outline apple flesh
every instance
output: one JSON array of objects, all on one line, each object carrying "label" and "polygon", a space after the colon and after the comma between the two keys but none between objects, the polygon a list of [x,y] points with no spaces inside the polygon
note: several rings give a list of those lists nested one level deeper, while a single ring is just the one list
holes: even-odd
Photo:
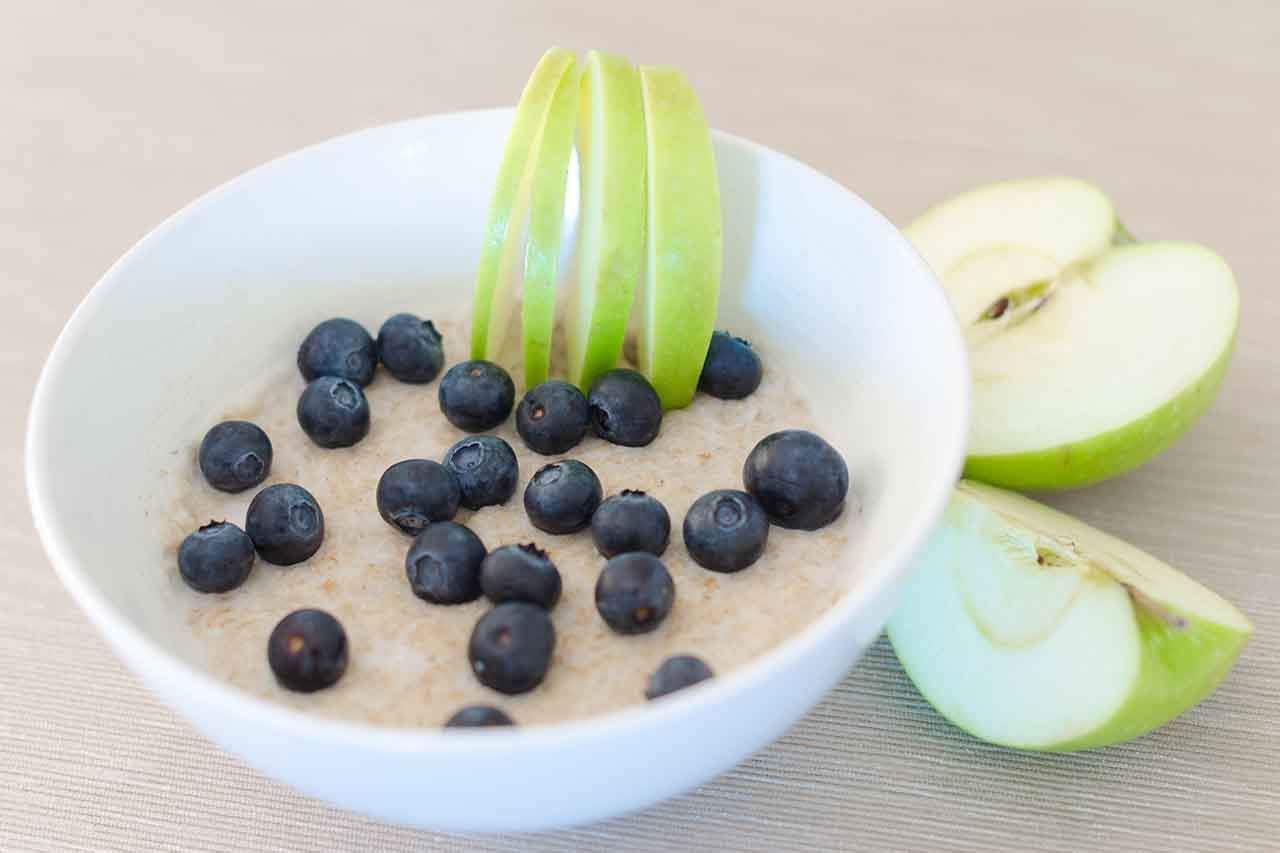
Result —
[{"label": "apple flesh", "polygon": [[569,381],[586,390],[599,375],[617,366],[637,284],[643,266],[645,231],[645,146],[644,115],[638,70],[624,58],[593,51],[587,56],[582,78],[577,142],[580,176],[578,274],[566,321]]},{"label": "apple flesh", "polygon": [[1185,242],[1134,243],[1118,225],[1108,201],[1092,186],[1069,178],[1002,183],[970,192],[935,207],[906,229],[907,235],[938,273],[967,338],[973,378],[973,403],[966,476],[1006,487],[1041,490],[1074,487],[1096,482],[1138,466],[1173,443],[1210,404],[1219,387],[1232,353],[1238,316],[1238,294],[1231,270],[1212,250]]},{"label": "apple flesh", "polygon": [[645,118],[647,193],[645,271],[639,301],[638,367],[655,387],[665,409],[685,407],[692,401],[715,324],[722,264],[722,224],[717,172],[708,127],[696,95],[683,73],[671,68],[643,67],[640,73]]},{"label": "apple flesh", "polygon": [[1027,750],[1065,751],[1097,747],[1138,737],[1184,712],[1212,692],[1233,665],[1253,628],[1234,606],[1156,558],[1078,520],[1014,493],[962,480],[939,527],[921,557],[888,632],[900,662],[924,697],[948,720],[984,741]]},{"label": "apple flesh", "polygon": [[523,272],[523,255],[527,237],[534,162],[548,116],[565,79],[575,66],[573,52],[553,47],[541,57],[523,91],[506,144],[492,194],[489,215],[475,279],[471,336],[471,358],[497,361],[504,348],[512,323]]}]

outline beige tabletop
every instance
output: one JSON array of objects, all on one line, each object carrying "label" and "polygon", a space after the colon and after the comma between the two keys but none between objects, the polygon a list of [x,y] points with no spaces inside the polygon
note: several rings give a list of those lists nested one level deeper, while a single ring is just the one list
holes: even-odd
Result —
[{"label": "beige tabletop", "polygon": [[[9,2],[0,26],[0,399],[0,544],[0,849],[601,849],[1280,849],[1280,452],[1280,117],[1280,7],[1272,0],[1245,2],[942,1],[737,4],[674,2],[435,3],[81,2]],[[929,202],[982,180],[1050,172],[1090,177],[1112,193],[1126,223],[1139,235],[1201,240],[1233,264],[1244,298],[1238,350],[1219,400],[1180,443],[1136,474],[1052,501],[1180,566],[1239,604],[1258,627],[1236,670],[1204,705],[1150,736],[1117,748],[1066,756],[1025,755],[983,745],[949,727],[913,691],[883,640],[809,717],[772,748],[695,792],[626,819],[546,836],[463,839],[381,825],[300,797],[221,753],[150,697],[124,672],[57,582],[30,524],[22,482],[23,418],[39,368],[59,328],[96,279],[132,242],[186,201],[261,161],[338,133],[420,114],[512,103],[537,55],[550,44],[611,49],[647,63],[677,63],[693,78],[713,123],[813,163],[902,223]]]}]

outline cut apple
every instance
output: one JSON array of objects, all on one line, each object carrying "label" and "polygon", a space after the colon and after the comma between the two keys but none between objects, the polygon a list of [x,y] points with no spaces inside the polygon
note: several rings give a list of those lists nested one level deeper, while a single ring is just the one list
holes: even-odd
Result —
[{"label": "cut apple", "polygon": [[569,51],[553,47],[541,57],[524,89],[506,143],[491,199],[489,216],[476,274],[471,335],[471,358],[497,360],[512,326],[513,312],[519,296],[518,287],[523,274],[522,262],[526,240],[533,169],[531,165],[537,156],[539,140],[564,79],[574,68],[574,55]]},{"label": "cut apple", "polygon": [[643,67],[640,73],[644,107],[646,143],[647,200],[645,270],[639,302],[638,365],[657,391],[665,409],[680,408],[691,403],[714,328],[719,292],[722,261],[722,224],[717,171],[707,124],[695,93],[683,73],[671,68]]},{"label": "cut apple", "polygon": [[644,117],[639,74],[633,65],[623,58],[592,51],[588,53],[582,78],[577,141],[580,173],[578,277],[567,323],[568,380],[586,390],[599,375],[617,366],[637,283],[643,266],[645,222],[645,150]]},{"label": "cut apple", "polygon": [[961,195],[930,210],[905,232],[938,273],[968,340],[974,387],[966,476],[1022,490],[1084,486],[1138,466],[1171,444],[1207,407],[1216,393],[1232,353],[1238,314],[1238,293],[1229,267],[1211,250],[1189,243],[1133,243],[1118,226],[1107,198],[1089,184],[1065,178],[1002,183]]},{"label": "cut apple", "polygon": [[1234,606],[1149,554],[1053,509],[1016,494],[962,480],[937,531],[924,552],[887,631],[901,663],[924,697],[949,721],[983,740],[1020,749],[1062,751],[1102,746],[1140,736],[1182,713],[1210,694],[1234,664],[1253,627]]}]

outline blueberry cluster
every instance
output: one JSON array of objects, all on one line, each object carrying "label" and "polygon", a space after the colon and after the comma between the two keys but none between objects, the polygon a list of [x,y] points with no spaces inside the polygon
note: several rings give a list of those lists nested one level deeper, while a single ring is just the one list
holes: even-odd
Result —
[{"label": "blueberry cluster", "polygon": [[[458,605],[485,597],[493,606],[475,624],[468,646],[469,665],[479,683],[508,696],[533,690],[547,677],[557,640],[551,613],[562,596],[562,576],[548,553],[535,543],[507,544],[490,551],[472,530],[455,519],[460,508],[476,511],[509,502],[520,483],[517,456],[505,439],[483,433],[504,423],[515,408],[516,430],[530,451],[556,457],[579,445],[589,431],[608,442],[629,447],[647,446],[659,435],[663,414],[658,396],[644,375],[624,368],[605,372],[586,392],[556,379],[532,387],[516,405],[514,383],[505,369],[487,360],[456,363],[442,377],[437,396],[443,416],[465,434],[437,460],[410,458],[388,466],[375,487],[376,509],[391,528],[412,537],[403,566],[412,593],[433,605]],[[556,537],[588,530],[604,564],[593,590],[597,613],[620,636],[653,632],[669,617],[676,600],[676,584],[661,559],[670,540],[671,519],[660,499],[627,488],[606,498],[601,480],[587,464],[575,459],[557,459],[537,468],[525,486],[521,500],[532,527]],[[712,572],[739,572],[764,554],[771,525],[814,531],[840,516],[848,487],[848,471],[838,451],[809,431],[789,430],[768,435],[751,451],[743,470],[743,490],[717,488],[695,501],[684,517],[681,535],[690,558]],[[445,363],[441,336],[432,324],[410,314],[397,314],[384,323],[376,340],[353,320],[326,320],[309,333],[298,350],[297,365],[307,384],[297,406],[298,423],[315,444],[327,448],[351,447],[369,433],[370,409],[362,388],[372,381],[379,361],[400,382],[429,383]],[[324,542],[324,516],[315,498],[299,484],[278,483],[261,490],[251,501],[243,529],[224,521],[207,523],[185,539],[178,552],[180,575],[194,590],[227,593],[247,580],[256,556],[282,567],[308,560]],[[333,685],[346,670],[348,649],[344,627],[328,612],[305,608],[283,618],[268,640],[268,662],[282,687],[307,693]],[[258,486],[270,475],[272,443],[259,426],[231,420],[211,429],[200,446],[198,464],[211,486],[231,493]],[[759,387],[762,362],[746,341],[718,331],[711,341],[699,388],[722,399],[741,399]],[[713,677],[709,665],[694,656],[669,657],[650,677],[643,695],[655,699]],[[513,720],[496,706],[472,705],[455,712],[445,727],[511,726]]]}]

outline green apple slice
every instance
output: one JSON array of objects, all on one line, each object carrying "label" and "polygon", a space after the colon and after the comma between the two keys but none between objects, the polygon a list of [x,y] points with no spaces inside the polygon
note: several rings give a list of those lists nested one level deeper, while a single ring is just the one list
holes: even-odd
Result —
[{"label": "green apple slice", "polygon": [[932,208],[905,231],[938,274],[967,337],[974,387],[966,476],[1003,486],[1025,489],[1069,488],[1095,482],[1136,467],[1173,443],[1210,404],[1221,382],[1233,349],[1239,298],[1230,268],[1210,250],[1188,243],[1134,243],[1116,219],[1109,200],[1092,185],[1063,177],[994,184],[966,193]]},{"label": "green apple slice", "polygon": [[579,71],[575,66],[566,73],[551,105],[534,159],[529,201],[528,242],[524,256],[522,323],[523,360],[525,387],[530,388],[547,379],[550,372],[552,340],[555,326],[557,278],[561,245],[567,175],[572,151],[579,93]]},{"label": "green apple slice", "polygon": [[921,556],[888,632],[900,662],[924,697],[948,720],[982,740],[1025,750],[1068,751],[1116,743],[1144,734],[1184,712],[1212,692],[1233,665],[1253,628],[1234,606],[1156,558],[1078,520],[1012,492],[962,480],[939,527]]},{"label": "green apple slice", "polygon": [[616,366],[627,328],[635,287],[643,266],[645,222],[645,149],[644,116],[639,74],[629,60],[591,50],[587,57],[582,79],[577,142],[581,177],[580,187],[578,277],[567,324],[568,380],[586,390],[599,375]]},{"label": "green apple slice", "polygon": [[692,401],[715,324],[722,263],[722,224],[717,171],[708,128],[696,95],[683,73],[671,68],[643,67],[640,72],[643,96],[646,142],[647,202],[645,270],[639,302],[638,364],[658,393],[665,409],[685,407]]},{"label": "green apple slice", "polygon": [[475,280],[471,337],[471,358],[496,360],[502,351],[512,323],[524,258],[535,163],[548,117],[565,80],[575,66],[573,52],[553,47],[541,57],[524,89],[506,143],[491,199],[489,216]]}]

